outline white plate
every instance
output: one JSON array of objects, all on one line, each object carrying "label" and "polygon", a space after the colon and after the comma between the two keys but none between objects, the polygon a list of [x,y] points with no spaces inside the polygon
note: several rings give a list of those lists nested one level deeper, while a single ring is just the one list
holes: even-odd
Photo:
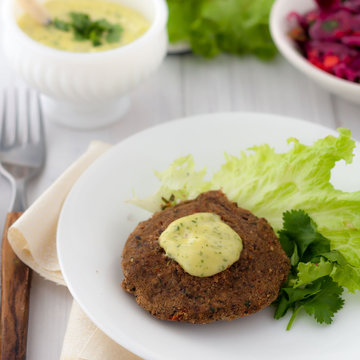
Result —
[{"label": "white plate", "polygon": [[[213,170],[222,162],[224,151],[237,155],[243,149],[255,144],[269,143],[281,151],[287,149],[286,138],[293,136],[308,144],[335,131],[313,124],[280,116],[261,114],[228,113],[198,116],[171,122],[140,132],[115,146],[91,166],[81,177],[71,191],[63,207],[58,228],[58,253],[62,271],[71,293],[92,321],[112,339],[143,358],[163,360],[176,359],[289,359],[359,359],[358,335],[360,331],[360,296],[352,296],[331,326],[321,326],[304,316],[298,319],[289,333],[285,331],[288,318],[277,321],[272,318],[273,309],[269,308],[257,314],[230,322],[219,322],[207,325],[195,325],[161,321],[154,318],[137,305],[134,298],[122,290],[121,254],[125,241],[138,222],[151,217],[149,213],[125,202],[132,196],[133,189],[142,197],[153,193],[160,186],[152,170],[164,170],[177,157],[192,152],[199,168],[206,166]],[[360,179],[360,162],[357,156],[355,166],[336,171],[335,183],[350,190],[356,182],[350,183],[349,178]]]}]

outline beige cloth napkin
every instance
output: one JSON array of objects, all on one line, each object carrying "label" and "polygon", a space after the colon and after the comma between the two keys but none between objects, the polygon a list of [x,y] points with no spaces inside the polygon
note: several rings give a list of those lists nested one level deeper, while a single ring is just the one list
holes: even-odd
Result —
[{"label": "beige cloth napkin", "polygon": [[[56,231],[58,219],[62,206],[67,195],[78,178],[93,162],[111,147],[109,144],[93,141],[87,151],[60,176],[29,208],[10,228],[8,234],[9,241],[17,256],[26,264],[45,278],[58,284],[65,285],[59,266],[56,249]],[[140,359],[110,339],[93,324],[82,311],[74,300],[66,332],[61,356],[61,360],[136,360]]]}]

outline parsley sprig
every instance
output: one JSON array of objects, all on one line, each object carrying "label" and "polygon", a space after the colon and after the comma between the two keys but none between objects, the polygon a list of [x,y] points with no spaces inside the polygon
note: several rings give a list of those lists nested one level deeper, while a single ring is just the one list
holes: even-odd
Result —
[{"label": "parsley sprig", "polygon": [[64,31],[73,31],[75,41],[91,41],[93,46],[99,46],[103,44],[103,38],[109,43],[115,43],[119,41],[123,31],[123,27],[119,24],[112,24],[105,19],[102,19],[93,21],[88,14],[75,12],[71,12],[69,15],[71,21],[69,22],[56,18],[52,22],[53,26],[59,30]]},{"label": "parsley sprig", "polygon": [[281,318],[289,311],[293,311],[286,330],[289,330],[298,314],[303,310],[309,315],[314,317],[317,322],[321,323],[330,324],[335,313],[343,307],[344,301],[341,297],[345,286],[351,293],[360,288],[360,277],[356,268],[349,264],[339,251],[330,249],[330,241],[317,231],[317,224],[303,210],[294,210],[283,213],[283,228],[279,233],[279,240],[291,263],[291,270],[287,282],[281,290],[278,298],[275,302],[276,310],[274,316],[277,320]]}]

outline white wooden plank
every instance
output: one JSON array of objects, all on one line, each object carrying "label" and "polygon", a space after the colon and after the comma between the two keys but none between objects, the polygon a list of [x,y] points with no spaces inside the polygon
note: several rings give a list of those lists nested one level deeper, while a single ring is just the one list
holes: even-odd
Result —
[{"label": "white wooden plank", "polygon": [[231,83],[232,109],[239,111],[256,111],[281,114],[323,124],[330,127],[335,127],[335,122],[332,111],[330,95],[300,73],[279,56],[273,62],[263,62],[250,58],[245,58],[239,59],[235,57],[231,59]]},{"label": "white wooden plank", "polygon": [[126,128],[131,129],[131,132],[159,123],[183,116],[182,81],[182,62],[181,58],[174,56],[168,56],[157,73],[153,75],[136,89],[135,89],[131,95],[132,104],[129,112],[122,121],[127,123]]},{"label": "white wooden plank", "polygon": [[34,274],[32,282],[30,305],[30,310],[28,336],[27,359],[32,360],[59,360],[62,345],[62,341],[65,331],[69,312],[71,308],[72,298],[65,286],[56,285],[49,281],[42,279],[39,275]]},{"label": "white wooden plank", "polygon": [[352,131],[353,137],[360,141],[360,104],[351,103],[336,96],[334,96],[334,111],[337,121],[337,127],[344,127],[348,128]]},{"label": "white wooden plank", "polygon": [[191,55],[185,55],[182,57],[183,71],[182,75],[184,84],[183,88],[184,94],[184,114],[187,116],[202,113],[207,113],[223,111],[231,111],[231,97],[229,83],[229,65],[230,57],[226,56],[220,56],[214,59],[210,60]]}]

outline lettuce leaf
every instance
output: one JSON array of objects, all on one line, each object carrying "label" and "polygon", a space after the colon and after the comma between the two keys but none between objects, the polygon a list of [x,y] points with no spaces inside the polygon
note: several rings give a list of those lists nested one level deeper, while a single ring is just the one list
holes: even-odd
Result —
[{"label": "lettuce leaf", "polygon": [[269,28],[269,15],[274,0],[182,0],[167,0],[169,11],[168,31],[170,42],[174,43],[180,41],[184,41],[189,43],[194,53],[199,54],[205,57],[213,57],[222,52],[226,52],[236,54],[253,54],[262,59],[271,59],[277,52],[270,35]]},{"label": "lettuce leaf", "polygon": [[320,139],[310,146],[304,145],[294,138],[287,140],[294,145],[288,152],[279,154],[267,145],[252,147],[252,153],[243,152],[239,157],[227,156],[225,163],[212,179],[212,187],[222,189],[228,197],[243,207],[249,209],[258,216],[266,218],[277,231],[282,225],[282,214],[286,211],[292,209],[302,209],[317,223],[319,233],[330,240],[331,249],[339,250],[350,264],[360,267],[360,206],[360,191],[354,192],[344,192],[335,188],[330,182],[331,171],[336,162],[343,159],[347,163],[351,163],[355,144],[351,137],[351,132],[346,129],[339,129],[339,137],[330,136]]},{"label": "lettuce leaf", "polygon": [[314,281],[321,277],[329,275],[338,285],[347,288],[349,292],[353,293],[357,290],[360,290],[360,268],[349,265],[351,264],[339,265],[339,264],[324,260],[322,257],[318,263],[307,262],[309,263],[299,263],[297,268],[298,270],[297,278],[294,287],[298,287],[303,285]]},{"label": "lettuce leaf", "polygon": [[[282,214],[286,211],[293,209],[302,209],[315,221],[321,234],[330,240],[331,250],[339,250],[349,264],[360,269],[360,191],[352,192],[344,192],[335,188],[330,182],[331,171],[336,162],[343,159],[347,163],[351,163],[355,144],[348,129],[338,129],[339,137],[330,136],[320,139],[311,145],[305,145],[293,138],[287,140],[292,146],[288,152],[278,153],[268,145],[255,146],[250,149],[241,153],[239,157],[225,154],[225,162],[209,181],[205,180],[206,170],[196,171],[194,161],[192,156],[183,157],[174,161],[170,168],[157,174],[161,182],[161,186],[157,193],[144,200],[132,199],[133,203],[152,211],[160,211],[173,194],[174,201],[170,201],[171,205],[186,199],[192,199],[202,192],[210,190],[222,189],[229,199],[238,203],[238,205],[251,211],[257,216],[266,218],[276,231],[282,228]],[[334,272],[333,277],[341,277]]]},{"label": "lettuce leaf", "polygon": [[158,177],[162,184],[159,190],[154,194],[144,199],[140,199],[135,196],[134,198],[128,201],[142,208],[151,212],[155,212],[163,209],[168,206],[174,205],[182,201],[194,198],[201,193],[210,190],[211,186],[210,182],[203,180],[206,174],[206,170],[205,168],[200,171],[195,171],[195,163],[192,156],[188,155],[177,159],[172,163],[170,167],[162,172],[155,171],[155,175]]},{"label": "lettuce leaf", "polygon": [[347,264],[342,266],[338,264],[334,264],[333,269],[330,275],[332,279],[340,285],[348,289],[353,294],[356,290],[360,290],[360,268]]}]

